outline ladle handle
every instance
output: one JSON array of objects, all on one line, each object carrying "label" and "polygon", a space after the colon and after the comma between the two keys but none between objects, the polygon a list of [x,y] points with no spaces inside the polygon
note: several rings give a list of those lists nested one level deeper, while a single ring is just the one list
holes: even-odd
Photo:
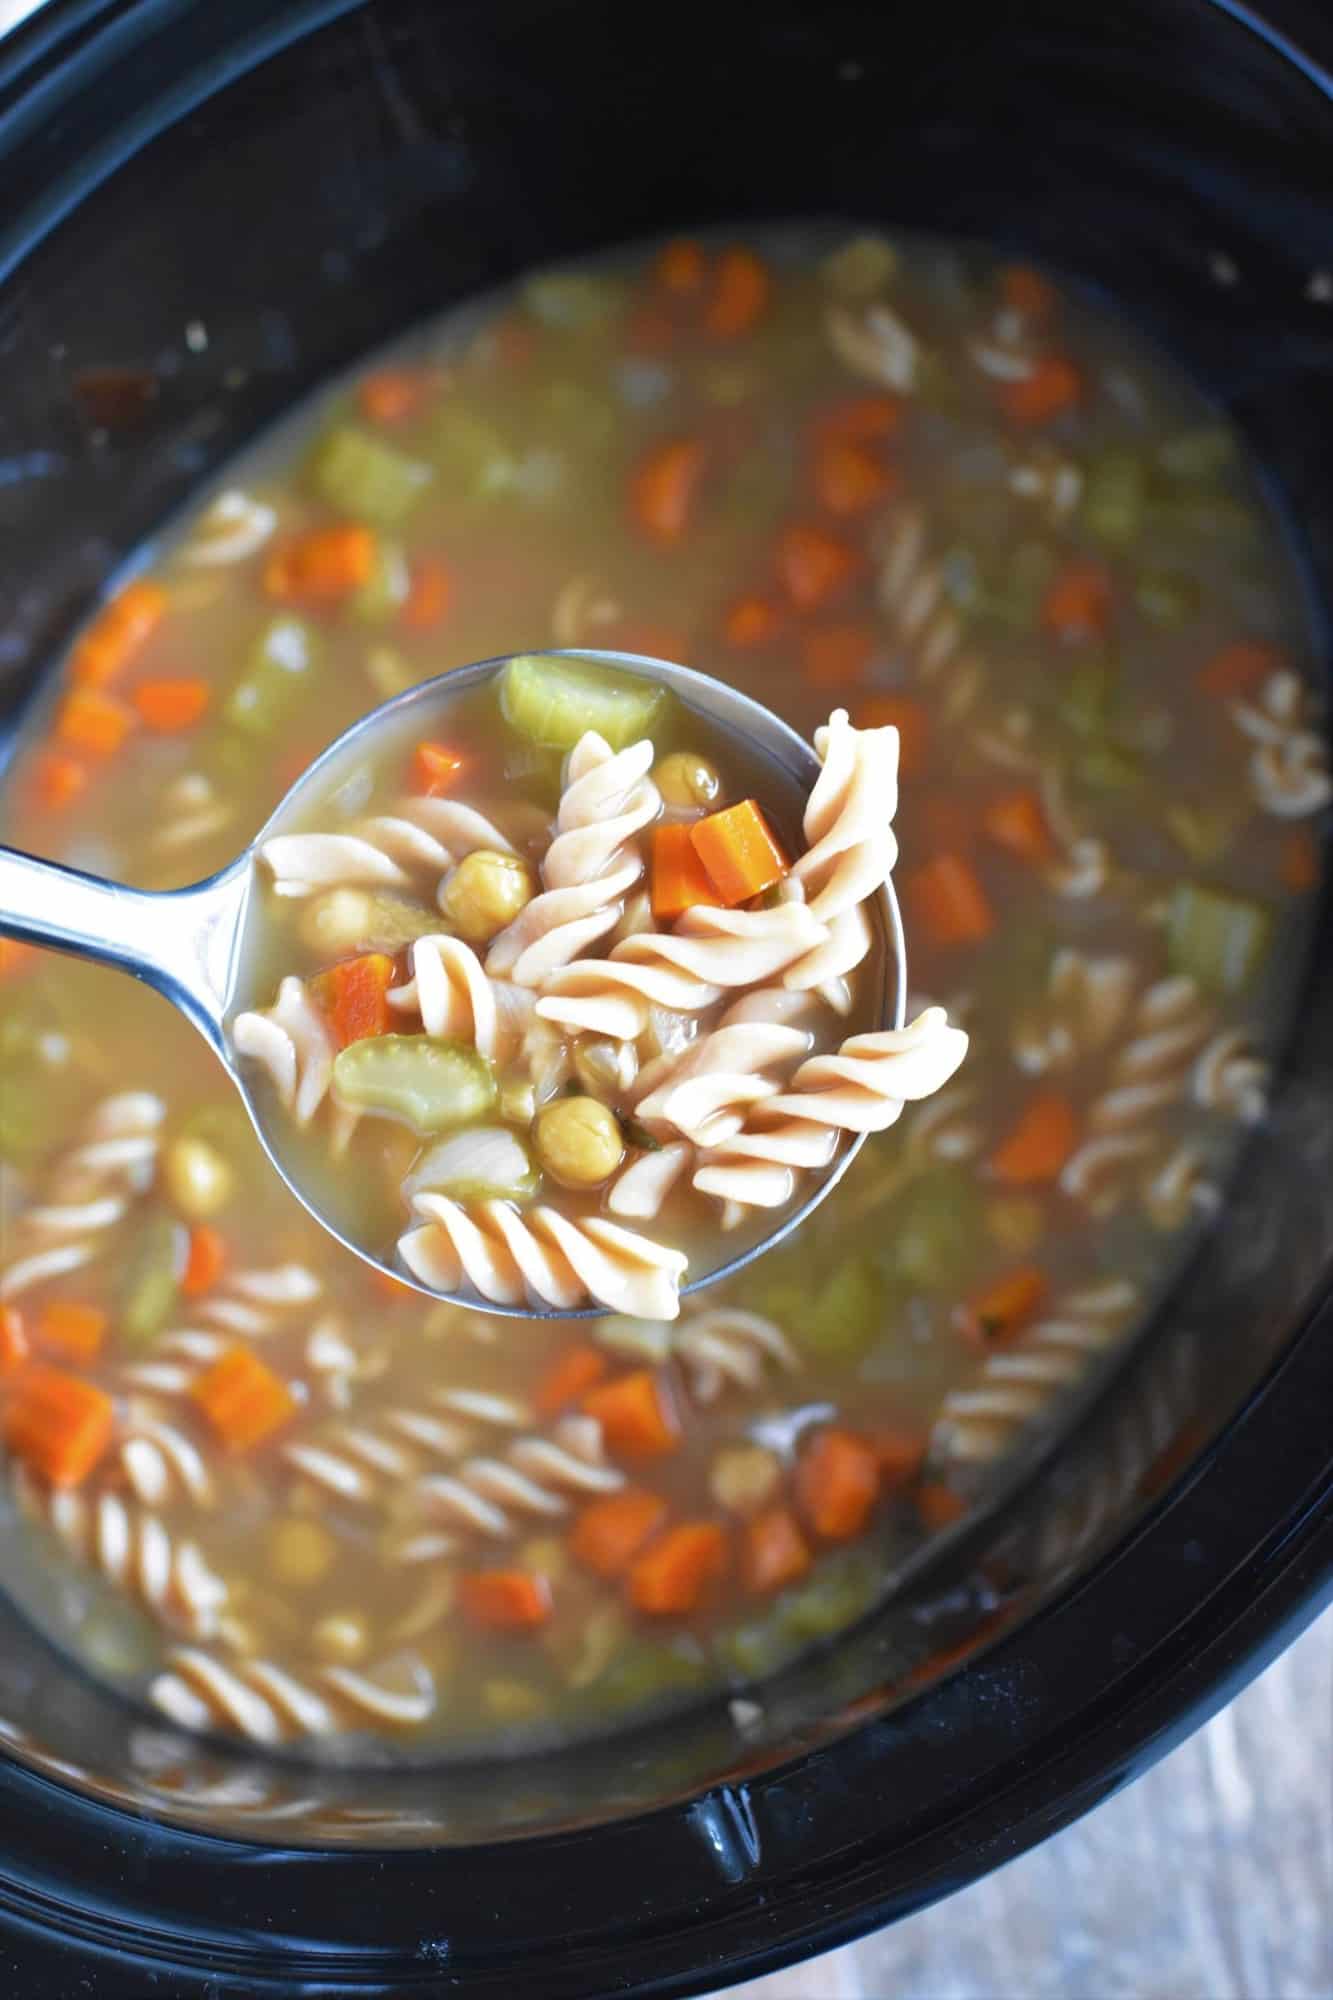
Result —
[{"label": "ladle handle", "polygon": [[215,1048],[222,1049],[221,1027],[233,976],[250,875],[247,856],[208,880],[177,891],[157,892],[139,890],[10,848],[0,847],[0,936],[71,954],[127,972],[158,990],[191,1019]]}]

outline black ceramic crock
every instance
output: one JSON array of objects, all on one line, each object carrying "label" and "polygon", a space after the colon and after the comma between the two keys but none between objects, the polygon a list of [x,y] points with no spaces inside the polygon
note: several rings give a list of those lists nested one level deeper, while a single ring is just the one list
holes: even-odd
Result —
[{"label": "black ceramic crock", "polygon": [[[648,12],[590,0],[56,0],[0,49],[0,688],[11,715],[127,548],[292,398],[405,324],[531,264],[681,224],[815,213],[961,233],[1055,262],[1153,331],[1229,411],[1265,465],[1303,568],[1317,649],[1327,666],[1333,587],[1333,113],[1326,20],[1286,7],[1280,28],[1222,0],[1121,0],[1111,9],[1042,0],[678,5]],[[985,1517],[962,1524],[870,1623],[770,1686],[748,1735],[719,1704],[585,1753],[482,1769],[334,1772],[189,1743],[85,1680],[0,1602],[0,1991],[31,2000],[91,1996],[478,1993],[554,1996],[693,1992],[822,1949],[952,1890],[1073,1818],[1168,1748],[1255,1672],[1333,1592],[1333,934],[1327,900],[1267,1128],[1251,1142],[1215,1230],[1161,1313],[1060,1446],[1029,1462]]]}]

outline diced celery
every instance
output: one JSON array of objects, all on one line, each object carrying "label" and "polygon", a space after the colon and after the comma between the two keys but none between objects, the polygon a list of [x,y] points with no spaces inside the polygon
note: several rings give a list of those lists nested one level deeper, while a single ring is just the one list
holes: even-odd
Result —
[{"label": "diced celery", "polygon": [[433,448],[443,489],[450,497],[477,500],[490,499],[508,490],[514,480],[516,457],[502,431],[455,400],[443,403],[432,427]]},{"label": "diced celery", "polygon": [[381,537],[377,544],[375,562],[370,576],[351,598],[350,607],[355,616],[369,624],[382,624],[392,618],[402,606],[407,596],[411,580],[407,560],[400,545]]},{"label": "diced celery", "polygon": [[791,1323],[792,1335],[806,1352],[830,1359],[850,1359],[862,1355],[883,1330],[886,1306],[886,1285],[872,1258],[860,1257],[844,1262],[822,1286],[805,1313]]},{"label": "diced celery", "polygon": [[924,1291],[956,1288],[974,1261],[983,1238],[979,1188],[975,1180],[959,1169],[941,1168],[921,1177],[907,1187],[899,1205],[882,1223],[885,1238],[891,1242],[895,1274],[902,1282]]},{"label": "diced celery", "polygon": [[267,734],[283,720],[308,685],[308,676],[319,666],[320,642],[310,625],[295,616],[284,615],[273,618],[252,645],[244,672],[232,689],[221,711],[226,722],[250,735]]},{"label": "diced celery", "polygon": [[656,1644],[646,1642],[628,1647],[612,1660],[606,1671],[592,1685],[599,1703],[618,1708],[632,1706],[661,1694],[696,1687],[706,1676],[706,1665],[691,1642],[683,1640]]},{"label": "diced celery", "polygon": [[164,1215],[148,1222],[133,1250],[121,1286],[117,1322],[120,1333],[131,1346],[147,1345],[162,1331],[176,1306],[186,1247],[183,1227]]},{"label": "diced celery", "polygon": [[543,747],[570,750],[588,730],[597,731],[616,749],[653,734],[662,721],[670,698],[666,690],[657,684],[586,662],[540,655],[527,655],[510,660],[501,678],[501,708],[506,721],[520,734]]},{"label": "diced celery", "polygon": [[388,1034],[359,1040],[342,1049],[334,1060],[333,1089],[336,1099],[352,1108],[400,1120],[423,1137],[469,1123],[485,1115],[495,1105],[496,1087],[492,1066],[478,1051],[463,1042],[418,1035]]},{"label": "diced celery", "polygon": [[1212,483],[1231,466],[1236,457],[1236,438],[1230,430],[1220,425],[1198,427],[1166,439],[1157,449],[1158,465],[1172,478],[1196,484]]},{"label": "diced celery", "polygon": [[1179,627],[1195,616],[1199,609],[1201,593],[1196,579],[1187,573],[1178,570],[1156,569],[1142,572],[1135,585],[1135,602],[1142,613],[1151,623],[1167,629]]},{"label": "diced celery", "polygon": [[1118,792],[1134,789],[1144,782],[1145,774],[1141,758],[1129,748],[1111,741],[1092,743],[1079,757],[1076,767],[1077,776],[1085,786],[1097,791]]},{"label": "diced celery", "polygon": [[618,427],[618,414],[614,401],[576,381],[558,380],[550,385],[541,402],[542,427],[558,444],[577,445],[587,450],[601,451],[611,443]]},{"label": "diced celery", "polygon": [[1143,461],[1134,454],[1120,450],[1109,450],[1091,462],[1087,474],[1081,507],[1081,518],[1088,532],[1105,545],[1114,549],[1126,549],[1136,541],[1142,530],[1147,492],[1147,475]]},{"label": "diced celery", "polygon": [[782,1629],[793,1638],[810,1640],[834,1636],[860,1617],[873,1601],[877,1588],[876,1568],[863,1552],[827,1559],[811,1581],[782,1599],[779,1612]]},{"label": "diced celery", "polygon": [[1190,860],[1200,864],[1211,864],[1222,858],[1230,848],[1237,828],[1237,814],[1230,804],[1209,806],[1182,803],[1168,808],[1163,816],[1167,827]]},{"label": "diced celery", "polygon": [[863,302],[874,298],[891,284],[898,271],[899,259],[897,249],[883,236],[867,233],[850,239],[825,257],[820,266],[820,276],[827,289],[839,298],[852,303]]},{"label": "diced celery", "polygon": [[315,489],[329,505],[354,518],[390,526],[402,521],[435,478],[431,464],[411,457],[381,438],[350,424],[336,427],[317,447],[310,469]]},{"label": "diced celery", "polygon": [[1231,993],[1243,989],[1265,955],[1271,931],[1271,913],[1261,904],[1192,882],[1180,882],[1174,891],[1167,916],[1167,950],[1173,971],[1189,975],[1206,991]]},{"label": "diced celery", "polygon": [[794,1637],[773,1617],[735,1627],[718,1635],[714,1643],[715,1656],[731,1674],[742,1680],[760,1679],[774,1672],[794,1651]]},{"label": "diced celery", "polygon": [[625,303],[624,287],[612,278],[579,271],[553,270],[535,273],[522,284],[521,296],[526,307],[542,324],[555,329],[577,331],[611,324],[619,315]]},{"label": "diced celery", "polygon": [[1118,689],[1119,660],[1110,650],[1080,652],[1067,672],[1057,705],[1057,711],[1064,722],[1081,737],[1097,737],[1106,729]]}]

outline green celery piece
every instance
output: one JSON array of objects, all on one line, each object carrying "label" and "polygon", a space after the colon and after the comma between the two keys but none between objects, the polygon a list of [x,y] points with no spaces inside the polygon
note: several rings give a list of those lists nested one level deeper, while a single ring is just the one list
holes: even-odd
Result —
[{"label": "green celery piece", "polygon": [[956,1168],[941,1168],[922,1176],[908,1186],[898,1207],[881,1223],[885,1239],[891,1246],[895,1275],[907,1285],[926,1292],[956,1289],[975,1261],[982,1237],[979,1188],[974,1178]]},{"label": "green celery piece", "polygon": [[1209,806],[1182,803],[1168,808],[1163,816],[1166,826],[1190,860],[1201,865],[1213,864],[1222,858],[1232,846],[1239,822],[1233,805]]},{"label": "green celery piece", "polygon": [[120,1290],[117,1322],[120,1333],[133,1348],[150,1344],[164,1328],[175,1309],[179,1294],[179,1282],[185,1259],[185,1233],[181,1225],[165,1215],[150,1220],[134,1247]]},{"label": "green celery piece", "polygon": [[432,449],[445,491],[452,497],[473,501],[489,500],[507,491],[512,486],[517,460],[508,440],[496,426],[454,401],[443,403],[432,425]]},{"label": "green celery piece", "polygon": [[1152,623],[1165,629],[1178,628],[1198,614],[1201,596],[1199,586],[1195,578],[1183,571],[1164,569],[1143,570],[1136,581],[1134,593],[1136,604],[1143,615]]},{"label": "green celery piece", "polygon": [[772,1673],[793,1655],[795,1641],[775,1618],[771,1617],[735,1627],[718,1635],[714,1642],[714,1652],[719,1661],[731,1674],[744,1681],[761,1679]]},{"label": "green celery piece", "polygon": [[311,478],[320,497],[343,514],[381,526],[393,526],[403,520],[430,485],[435,477],[431,464],[411,457],[392,444],[350,423],[334,428],[317,447],[311,463]]},{"label": "green celery piece", "polygon": [[592,273],[556,269],[533,274],[523,282],[520,295],[525,306],[544,326],[565,331],[580,331],[611,325],[622,313],[626,298],[625,286],[615,280]]},{"label": "green celery piece", "polygon": [[1117,550],[1128,549],[1138,538],[1143,529],[1148,490],[1147,474],[1143,461],[1133,453],[1120,450],[1109,450],[1092,461],[1088,471],[1080,510],[1083,524],[1092,536],[1107,547]]},{"label": "green celery piece", "polygon": [[542,431],[558,444],[577,446],[589,451],[602,452],[614,441],[619,421],[616,405],[609,397],[600,395],[576,381],[558,380],[549,386],[541,401],[540,420]]},{"label": "green celery piece", "polygon": [[1105,792],[1121,792],[1134,789],[1144,783],[1145,775],[1142,761],[1135,752],[1111,741],[1102,741],[1091,744],[1078,759],[1075,772],[1083,784],[1094,790]]},{"label": "green celery piece", "polygon": [[706,1665],[681,1642],[655,1644],[644,1642],[622,1650],[593,1684],[598,1702],[616,1708],[632,1706],[660,1694],[697,1687],[706,1676]]},{"label": "green celery piece", "polygon": [[791,1323],[793,1336],[805,1351],[834,1361],[861,1357],[883,1330],[888,1292],[883,1278],[871,1257],[859,1257],[842,1264],[822,1286],[806,1313]]},{"label": "green celery piece", "polygon": [[863,1551],[826,1560],[812,1580],[785,1597],[778,1608],[781,1627],[791,1638],[805,1641],[832,1637],[857,1620],[871,1605],[877,1592],[876,1570]]},{"label": "green celery piece", "polygon": [[652,734],[662,721],[671,696],[659,685],[583,661],[530,654],[510,660],[501,677],[501,707],[505,720],[521,735],[544,747],[571,750],[586,731],[597,731],[617,750]]},{"label": "green celery piece", "polygon": [[1236,439],[1234,433],[1222,425],[1199,426],[1165,439],[1157,449],[1157,463],[1169,477],[1193,484],[1211,484],[1232,466],[1236,457]]},{"label": "green celery piece", "polygon": [[1168,910],[1166,931],[1168,956],[1173,971],[1191,976],[1204,991],[1235,994],[1246,986],[1266,953],[1272,929],[1271,912],[1261,904],[1206,886],[1186,881],[1177,884]]},{"label": "green celery piece", "polygon": [[250,648],[245,671],[230,691],[222,711],[225,722],[249,735],[266,735],[279,725],[308,685],[308,677],[318,668],[322,649],[318,636],[306,621],[288,614],[272,618]]},{"label": "green celery piece", "polygon": [[333,1066],[333,1092],[338,1101],[355,1109],[396,1119],[424,1137],[473,1122],[488,1113],[495,1103],[496,1085],[492,1065],[468,1044],[424,1035],[388,1035],[370,1037],[350,1044],[338,1053]]},{"label": "green celery piece", "polygon": [[1057,703],[1057,712],[1068,727],[1082,737],[1098,737],[1107,728],[1118,690],[1120,660],[1112,650],[1082,650],[1069,669]]}]

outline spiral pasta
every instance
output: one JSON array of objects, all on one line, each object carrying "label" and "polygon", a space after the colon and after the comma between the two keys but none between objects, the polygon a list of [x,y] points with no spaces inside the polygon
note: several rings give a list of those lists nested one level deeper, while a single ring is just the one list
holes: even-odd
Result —
[{"label": "spiral pasta", "polygon": [[179,1647],[169,1654],[165,1671],[153,1678],[147,1698],[174,1723],[195,1731],[222,1729],[263,1745],[276,1745],[297,1736],[324,1737],[356,1729],[416,1727],[430,1719],[437,1701],[434,1679],[419,1655],[403,1654],[366,1670],[324,1665],[298,1675],[268,1660],[224,1660],[197,1647]]},{"label": "spiral pasta", "polygon": [[660,813],[661,797],[648,774],[655,754],[651,741],[643,740],[617,753],[599,734],[587,731],[570,753],[555,835],[541,866],[544,889],[491,944],[485,964],[488,972],[534,989],[612,929],[618,923],[625,898],[642,875],[644,863],[634,837]]},{"label": "spiral pasta", "polygon": [[652,1004],[694,1014],[713,1006],[727,990],[753,986],[774,978],[826,940],[829,931],[802,902],[788,902],[766,910],[694,908],[680,919],[675,934],[646,934],[629,937],[615,947],[609,959],[577,961],[547,980],[537,1006],[538,1014],[568,1029],[583,1030],[626,1041],[643,1033]]},{"label": "spiral pasta", "polygon": [[820,1169],[831,1161],[841,1131],[862,1133],[887,1129],[899,1116],[905,1103],[932,1095],[956,1071],[966,1052],[968,1038],[962,1030],[950,1026],[943,1009],[931,1007],[902,1031],[889,1030],[848,1038],[835,1054],[810,1056],[796,1072],[788,1089],[757,1104],[738,1133],[718,1145],[707,1147],[692,1182],[698,1190],[743,1207],[783,1205],[791,1196],[796,1172]]},{"label": "spiral pasta", "polygon": [[276,1002],[267,1010],[248,1010],[237,1015],[232,1025],[232,1044],[237,1055],[254,1060],[268,1073],[282,1105],[300,1125],[308,1124],[330,1091],[336,1048],[322,1016],[310,999],[300,978],[289,975],[280,982]]},{"label": "spiral pasta", "polygon": [[758,1388],[770,1367],[791,1375],[799,1371],[799,1361],[791,1344],[774,1321],[755,1313],[723,1305],[689,1313],[674,1334],[672,1350],[685,1369],[692,1400],[703,1405],[714,1403],[727,1387],[750,1391]]},{"label": "spiral pasta", "polygon": [[288,1467],[335,1498],[363,1504],[398,1489],[433,1460],[451,1462],[464,1456],[475,1440],[477,1425],[503,1430],[518,1429],[531,1422],[531,1411],[518,1399],[443,1390],[435,1393],[431,1410],[391,1406],[354,1423],[339,1423],[309,1438],[291,1440],[282,1447],[282,1459]]},{"label": "spiral pasta", "polygon": [[167,1624],[201,1639],[215,1633],[228,1592],[192,1541],[174,1535],[157,1513],[136,1505],[109,1488],[90,1495],[78,1490],[57,1491],[36,1482],[20,1468],[13,1474],[16,1497],[26,1517],[44,1522],[71,1552]]},{"label": "spiral pasta", "polygon": [[156,1170],[166,1109],[161,1099],[149,1092],[126,1091],[103,1100],[87,1120],[74,1144],[61,1152],[43,1176],[36,1199],[21,1210],[0,1271],[0,1300],[14,1299],[34,1286],[82,1267],[98,1254],[110,1232],[124,1219],[134,1199],[148,1188]]},{"label": "spiral pasta", "polygon": [[600,1426],[589,1417],[568,1417],[555,1424],[549,1435],[538,1434],[518,1439],[500,1455],[470,1457],[449,1474],[428,1474],[417,1483],[416,1495],[427,1516],[450,1527],[495,1539],[511,1538],[531,1519],[557,1519],[568,1513],[572,1498],[586,1498],[618,1491],[625,1483],[624,1474],[606,1461]]},{"label": "spiral pasta", "polygon": [[1254,745],[1249,762],[1249,779],[1253,796],[1263,810],[1279,818],[1300,818],[1319,812],[1333,800],[1333,782],[1326,740],[1312,723],[1310,695],[1299,676],[1286,670],[1269,675],[1254,702],[1236,701],[1230,710],[1236,726]]},{"label": "spiral pasta", "polygon": [[411,949],[412,979],[388,992],[389,1005],[402,1011],[419,1013],[425,1034],[433,1036],[458,1037],[471,1042],[483,1056],[495,1060],[500,1045],[502,1020],[491,983],[473,949],[460,938],[433,933],[416,940]]},{"label": "spiral pasta", "polygon": [[429,1289],[450,1293],[467,1286],[489,1302],[519,1307],[531,1298],[564,1310],[592,1302],[638,1317],[670,1319],[678,1314],[678,1288],[687,1263],[685,1256],[596,1215],[574,1221],[542,1203],[522,1211],[501,1199],[460,1203],[440,1194],[420,1192],[413,1197],[413,1211],[425,1221],[399,1238],[398,1251],[410,1271]]},{"label": "spiral pasta", "polygon": [[215,1482],[206,1457],[186,1430],[149,1404],[129,1409],[111,1462],[113,1476],[120,1478],[144,1508],[159,1508],[182,1498],[200,1507],[212,1507],[216,1498]]},{"label": "spiral pasta", "polygon": [[272,874],[274,894],[298,899],[333,886],[405,888],[424,873],[438,879],[465,856],[480,847],[512,855],[512,842],[488,816],[461,802],[438,798],[412,798],[398,801],[390,813],[368,817],[348,833],[316,832],[274,836],[260,844],[259,855]]},{"label": "spiral pasta", "polygon": [[[846,709],[838,709],[814,736],[822,768],[806,804],[803,825],[807,848],[791,871],[803,888],[811,914],[827,925],[865,900],[885,884],[897,858],[897,842],[890,826],[897,807],[898,731],[894,728],[853,729]],[[786,974],[788,985],[799,984],[799,967]]]}]

